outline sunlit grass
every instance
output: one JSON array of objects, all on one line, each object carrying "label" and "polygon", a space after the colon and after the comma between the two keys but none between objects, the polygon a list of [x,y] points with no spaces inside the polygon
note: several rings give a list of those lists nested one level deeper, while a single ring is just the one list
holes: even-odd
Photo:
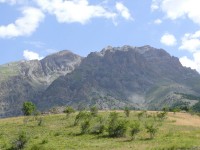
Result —
[{"label": "sunlit grass", "polygon": [[[25,149],[29,150],[33,149],[50,150],[82,149],[85,150],[121,150],[136,149],[140,150],[153,149],[181,149],[200,147],[200,123],[197,127],[197,125],[188,124],[185,120],[196,120],[200,121],[200,117],[195,116],[191,116],[190,114],[181,113],[173,114],[172,113],[168,114],[168,119],[164,120],[159,127],[158,133],[156,135],[154,139],[149,139],[149,135],[145,129],[142,125],[142,131],[137,135],[135,140],[132,141],[128,129],[126,136],[121,138],[111,138],[107,136],[108,134],[106,131],[103,135],[85,134],[80,134],[80,126],[73,126],[74,120],[77,113],[71,115],[67,118],[65,114],[51,115],[43,116],[43,124],[40,126],[38,126],[38,121],[33,119],[34,117],[29,118],[29,120],[27,124],[24,123],[24,117],[13,118],[5,119],[0,119],[0,149],[5,150],[10,148],[12,143],[17,137],[20,132],[25,131],[29,139],[26,145]],[[130,123],[134,120],[138,120],[137,116],[138,112],[131,112],[128,119],[123,112],[119,111],[119,115],[121,119],[127,119]],[[150,121],[155,121],[150,117],[141,119],[141,124]],[[99,114],[108,119],[109,112],[100,112]],[[150,112],[147,114],[156,114],[156,112]],[[179,122],[182,118],[182,124],[179,124]],[[92,122],[93,125],[95,122],[95,118]]]}]

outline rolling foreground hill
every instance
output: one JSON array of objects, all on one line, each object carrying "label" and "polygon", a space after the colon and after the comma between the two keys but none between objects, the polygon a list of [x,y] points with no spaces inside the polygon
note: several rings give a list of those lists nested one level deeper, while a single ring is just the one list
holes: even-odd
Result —
[{"label": "rolling foreground hill", "polygon": [[[85,119],[80,121],[78,125],[74,126],[74,122],[78,112],[66,117],[66,114],[62,114],[37,116],[41,118],[37,120],[33,117],[27,118],[29,119],[28,123],[24,123],[25,117],[8,118],[4,119],[0,119],[0,150],[7,150],[12,149],[12,146],[16,146],[16,141],[20,142],[22,140],[26,138],[26,142],[24,142],[24,150],[86,150],[156,150],[200,150],[200,144],[199,140],[200,134],[200,117],[195,115],[191,115],[186,113],[168,113],[165,120],[162,121],[157,119],[155,121],[155,115],[160,112],[147,112],[148,117],[142,117],[139,121],[138,116],[142,112],[131,111],[129,117],[126,117],[123,111],[117,111],[120,120],[126,120],[128,128],[127,128],[125,136],[116,138],[109,137],[107,130],[100,134],[95,134],[91,132],[95,129],[98,129],[99,122],[99,118],[101,118],[106,126],[109,125],[109,116],[115,111],[103,111],[98,113],[98,117],[93,117],[90,121],[90,127],[89,125],[90,132],[85,134],[81,134],[81,126]],[[151,139],[145,127],[145,122],[152,123],[157,127],[155,137]],[[140,131],[132,141],[131,132],[131,125],[135,122],[140,122]],[[38,124],[40,119],[43,119],[42,120],[42,124]],[[20,141],[20,135],[24,135],[22,139],[22,137]]]},{"label": "rolling foreground hill", "polygon": [[183,98],[182,93],[194,95],[198,96],[200,89],[200,76],[196,71],[182,66],[178,58],[169,55],[166,51],[148,46],[138,47],[125,46],[121,47],[108,47],[99,52],[94,52],[90,53],[74,71],[67,75],[56,79],[47,89],[43,94],[38,105],[43,109],[50,108],[56,105],[60,106],[65,105],[71,105],[75,107],[88,107],[95,105],[102,109],[118,109],[127,106],[140,109],[160,109],[166,105],[170,106],[180,101],[189,103],[189,105],[193,105],[198,101],[191,99]]},{"label": "rolling foreground hill", "polygon": [[[84,59],[68,51],[64,51],[48,56],[39,62],[38,60],[12,63],[0,66],[0,117],[16,116],[21,114],[21,109],[23,101],[31,101],[35,103],[40,110],[48,110],[48,109],[56,106],[71,105],[77,108],[88,107],[96,105],[101,109],[108,109],[123,108],[126,106],[139,109],[160,109],[166,105],[170,106],[180,102],[188,103],[190,105],[195,105],[198,101],[194,96],[199,96],[200,86],[200,75],[194,70],[183,67],[180,63],[178,58],[169,55],[166,51],[148,46],[138,47],[125,46],[121,47],[108,47],[99,52],[92,52]],[[193,95],[189,98],[182,95],[184,94]]]},{"label": "rolling foreground hill", "polygon": [[0,66],[0,117],[16,116],[22,114],[21,109],[22,105],[24,101],[31,101],[35,102],[41,93],[56,79],[61,75],[65,75],[73,71],[75,67],[79,65],[82,59],[81,57],[72,53],[68,51],[61,51],[61,52],[48,56],[40,61],[36,60],[30,61],[24,61],[11,63]]}]

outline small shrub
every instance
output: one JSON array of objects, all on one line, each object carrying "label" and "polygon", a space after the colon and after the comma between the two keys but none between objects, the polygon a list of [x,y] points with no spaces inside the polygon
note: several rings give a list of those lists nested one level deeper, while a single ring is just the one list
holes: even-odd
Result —
[{"label": "small shrub", "polygon": [[38,126],[43,126],[44,122],[44,119],[41,117],[37,119],[38,123]]},{"label": "small shrub", "polygon": [[182,110],[180,108],[176,107],[172,109],[172,111],[175,115],[177,113],[175,112],[180,112]]},{"label": "small shrub", "polygon": [[127,128],[127,121],[123,120],[119,120],[113,123],[110,123],[108,127],[108,133],[110,137],[121,137],[125,136]]},{"label": "small shrub", "polygon": [[147,131],[147,133],[151,134],[150,135],[150,139],[153,139],[154,138],[156,133],[157,133],[158,129],[158,127],[153,123],[147,123],[146,125],[145,123],[145,127]]},{"label": "small shrub", "polygon": [[106,125],[106,119],[99,115],[98,115],[96,119],[97,121],[97,122],[92,129],[91,133],[96,134],[101,134],[105,131],[106,127],[105,123]]},{"label": "small shrub", "polygon": [[45,144],[48,143],[48,139],[43,139],[41,143],[41,144]]},{"label": "small shrub", "polygon": [[91,114],[85,111],[80,111],[76,116],[74,123],[74,126],[78,125],[81,120],[90,120],[91,118]]},{"label": "small shrub", "polygon": [[127,118],[128,116],[129,118],[130,113],[130,109],[127,107],[125,107],[124,112]]},{"label": "small shrub", "polygon": [[94,134],[102,134],[103,133],[105,129],[105,125],[103,124],[97,124],[93,127],[92,132]]},{"label": "small shrub", "polygon": [[62,134],[59,132],[57,132],[53,135],[56,136],[60,136]]},{"label": "small shrub", "polygon": [[127,128],[127,121],[123,120],[119,120],[118,117],[118,113],[114,112],[111,112],[109,116],[110,119],[108,127],[108,133],[110,137],[121,137],[125,135]]},{"label": "small shrub", "polygon": [[111,112],[109,115],[110,123],[115,123],[117,121],[118,117],[118,113],[114,112]]},{"label": "small shrub", "polygon": [[65,112],[67,116],[68,116],[73,113],[75,113],[75,111],[73,107],[69,106],[67,106],[64,111],[64,114]]},{"label": "small shrub", "polygon": [[29,116],[33,114],[33,113],[36,109],[36,106],[31,102],[27,102],[29,101],[23,103],[23,105],[22,110],[25,116]]},{"label": "small shrub", "polygon": [[95,106],[94,106],[90,108],[90,112],[93,117],[96,117],[98,114],[98,108]]},{"label": "small shrub", "polygon": [[132,123],[130,127],[131,129],[131,134],[132,140],[134,140],[136,136],[140,131],[141,130],[140,127],[140,122],[136,121],[133,122],[135,123]]},{"label": "small shrub", "polygon": [[162,109],[162,111],[167,112],[168,112],[170,108],[168,106],[164,106]]},{"label": "small shrub", "polygon": [[147,112],[145,111],[141,111],[143,112],[139,112],[138,115],[137,115],[139,120],[140,120],[145,117],[147,116]]},{"label": "small shrub", "polygon": [[159,119],[160,120],[162,121],[163,120],[167,118],[167,112],[165,111],[158,113],[157,116]]},{"label": "small shrub", "polygon": [[81,133],[84,134],[89,133],[90,124],[90,120],[84,120],[86,121],[82,122],[81,127]]},{"label": "small shrub", "polygon": [[40,111],[35,111],[33,114],[36,121],[37,119],[41,114],[41,112]]},{"label": "small shrub", "polygon": [[28,140],[27,134],[25,132],[21,132],[18,136],[18,137],[12,144],[11,150],[20,150],[24,149],[26,144],[27,144]]}]

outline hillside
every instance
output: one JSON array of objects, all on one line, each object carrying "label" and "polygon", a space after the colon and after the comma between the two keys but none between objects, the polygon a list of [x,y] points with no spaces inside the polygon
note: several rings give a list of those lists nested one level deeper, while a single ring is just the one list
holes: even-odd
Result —
[{"label": "hillside", "polygon": [[[199,139],[200,133],[200,116],[192,115],[184,113],[168,113],[166,120],[162,121],[155,121],[152,116],[147,118],[143,117],[140,121],[140,132],[136,136],[135,140],[131,140],[130,131],[130,127],[127,129],[126,136],[118,138],[113,138],[109,137],[106,131],[99,135],[90,133],[85,134],[81,134],[81,123],[76,126],[73,125],[75,117],[78,113],[76,113],[67,118],[65,114],[50,115],[42,116],[37,116],[42,118],[43,121],[41,125],[38,125],[40,119],[34,119],[34,117],[29,117],[28,123],[25,123],[26,117],[10,118],[4,119],[0,119],[0,150],[8,150],[18,138],[20,133],[25,133],[27,141],[25,145],[25,150],[32,150],[36,149],[47,150],[64,150],[69,149],[94,150],[133,150],[131,149],[139,150],[156,149],[154,150],[171,149],[198,150],[200,147]],[[152,121],[159,124],[158,129],[153,139],[149,139],[149,135],[145,128],[145,122],[150,122]],[[123,112],[117,111],[120,119],[124,119],[129,122],[129,127],[134,121],[138,120],[138,115],[140,112],[131,111],[130,116],[127,118]],[[103,116],[104,123],[110,119],[108,117],[110,113],[108,110],[103,112],[99,112],[99,116]],[[98,117],[94,117],[96,118],[92,118],[90,125],[90,129],[92,130],[98,121]],[[156,112],[148,112],[148,116],[156,115]]]},{"label": "hillside", "polygon": [[80,63],[82,59],[81,57],[69,51],[62,51],[55,54],[50,55],[43,59],[39,61],[38,60],[14,62],[0,66],[0,117],[16,116],[22,114],[21,109],[22,105],[24,101],[33,101],[33,102],[37,101],[36,97],[48,87],[53,81],[59,77],[67,74],[74,70]]},{"label": "hillside", "polygon": [[176,93],[184,93],[198,96],[200,88],[200,76],[196,71],[182,66],[178,58],[171,56],[165,51],[162,49],[157,49],[150,46],[136,47],[124,46],[122,47],[108,47],[99,52],[93,52],[89,54],[75,70],[71,73],[54,81],[43,94],[38,106],[42,109],[50,108],[54,106],[71,105],[77,108],[80,107],[88,107],[95,105],[102,109],[114,109],[124,108],[124,106],[128,106],[132,108],[141,109],[160,109],[166,105],[170,106],[179,101],[188,102],[190,106],[198,102],[199,100],[183,99],[181,95]]}]

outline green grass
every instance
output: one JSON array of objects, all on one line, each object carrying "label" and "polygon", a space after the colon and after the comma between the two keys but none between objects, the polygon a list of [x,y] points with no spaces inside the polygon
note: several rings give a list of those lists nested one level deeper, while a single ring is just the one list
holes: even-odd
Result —
[{"label": "green grass", "polygon": [[16,63],[12,63],[3,65],[0,66],[0,78],[1,76],[0,81],[5,80],[7,80],[9,77],[14,76],[19,74],[19,67],[17,61]]},{"label": "green grass", "polygon": [[[25,147],[26,150],[69,150],[67,149],[74,150],[78,149],[87,150],[126,150],[137,149],[142,150],[153,149],[157,150],[160,149],[181,149],[200,148],[200,142],[199,144],[200,134],[200,127],[189,126],[181,125],[176,125],[176,118],[173,118],[174,120],[167,119],[162,122],[156,121],[158,124],[162,124],[159,129],[154,139],[149,139],[149,135],[142,124],[142,131],[136,136],[136,140],[132,141],[129,133],[130,129],[128,129],[126,136],[121,138],[112,138],[108,137],[108,133],[104,132],[102,135],[86,134],[81,134],[80,125],[76,126],[73,126],[74,120],[77,113],[76,113],[67,118],[65,114],[51,115],[42,116],[43,118],[43,122],[41,126],[38,126],[38,121],[31,117],[27,124],[24,123],[24,117],[13,118],[3,119],[0,120],[0,149],[5,150],[10,148],[13,141],[17,139],[18,135],[23,131],[27,134],[28,138],[28,142]],[[123,112],[118,112],[120,119],[126,119],[130,123],[134,120],[138,120],[137,116],[138,112],[132,112],[130,113],[130,117],[127,118]],[[142,118],[140,122],[143,124],[146,122],[156,122],[151,118]],[[108,119],[109,113],[111,113],[106,111],[98,113],[106,119]],[[95,125],[97,119],[93,117],[91,125]]]}]

